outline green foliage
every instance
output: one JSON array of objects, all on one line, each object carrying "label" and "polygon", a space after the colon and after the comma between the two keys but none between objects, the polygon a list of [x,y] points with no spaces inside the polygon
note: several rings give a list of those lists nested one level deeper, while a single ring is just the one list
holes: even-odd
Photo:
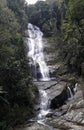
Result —
[{"label": "green foliage", "polygon": [[27,6],[24,0],[0,0],[0,129],[5,130],[7,130],[11,129],[10,126],[13,127],[18,124],[22,124],[23,123],[29,118],[34,115],[34,104],[36,97],[38,94],[37,86],[33,85],[29,68],[28,61],[28,60],[25,55],[25,50],[23,37],[24,31],[27,25],[28,20],[32,23],[40,27],[41,29],[47,37],[53,36],[56,37],[57,41],[59,41],[57,46],[60,51],[59,55],[66,65],[67,65],[70,72],[75,72],[80,75],[84,76],[84,0],[54,0],[38,1],[35,5],[31,5]]},{"label": "green foliage", "polygon": [[38,92],[37,88],[32,82],[31,76],[28,63],[28,58],[26,58],[24,42],[23,36],[25,27],[26,27],[28,19],[28,17],[25,10],[26,10],[26,8],[25,1],[23,0],[0,0],[0,129],[3,130],[8,130],[12,129],[9,127],[14,127],[15,125],[24,123],[27,120],[32,116],[34,115],[34,105],[37,94],[38,96]]},{"label": "green foliage", "polygon": [[24,27],[25,29],[28,21],[28,16],[26,15],[25,8],[26,10],[25,0],[7,0],[8,2],[8,7],[14,12],[17,19],[20,24],[21,29],[22,29],[23,31]]},{"label": "green foliage", "polygon": [[15,16],[13,12],[9,9],[8,8],[8,7],[1,9],[0,13],[1,12],[0,18],[0,22],[2,25],[3,27],[4,25],[4,28],[10,31],[17,31],[19,28],[19,26],[16,19],[15,20]]},{"label": "green foliage", "polygon": [[66,19],[63,23],[63,32],[64,32],[63,36],[63,40],[64,40],[62,45],[60,46],[62,46],[61,53],[62,57],[69,68],[71,72],[75,72],[74,71],[78,73],[79,75],[83,74],[82,71],[83,71],[82,69],[82,65],[84,61],[84,21],[83,23],[84,15],[83,11],[84,9],[84,1],[80,0],[75,0],[77,1],[73,0],[74,1],[70,0],[69,3],[69,9],[67,11],[66,15],[67,21]]},{"label": "green foliage", "polygon": [[42,31],[43,31],[45,36],[50,37],[54,36],[56,40],[56,45],[55,47],[58,51],[59,49],[59,55],[63,61],[67,65],[70,72],[75,72],[80,75],[84,75],[84,69],[83,71],[84,61],[84,23],[84,0],[46,0],[45,2],[43,1],[39,1],[34,5],[29,5],[26,11],[29,17],[29,22],[30,22],[40,27]]},{"label": "green foliage", "polygon": [[61,22],[61,16],[58,3],[57,0],[55,0],[51,2],[44,1],[46,2],[42,1],[38,1],[35,5],[29,5],[26,11],[27,11],[29,18],[29,22],[31,22],[31,23],[36,25],[39,26],[44,33],[44,35],[50,37],[48,36],[52,36],[57,30],[60,30]]},{"label": "green foliage", "polygon": [[83,14],[84,8],[84,0],[80,0],[74,1],[76,0],[71,0],[69,3],[70,6],[69,7],[68,19],[73,21],[78,22],[82,19],[84,18],[84,12]]}]

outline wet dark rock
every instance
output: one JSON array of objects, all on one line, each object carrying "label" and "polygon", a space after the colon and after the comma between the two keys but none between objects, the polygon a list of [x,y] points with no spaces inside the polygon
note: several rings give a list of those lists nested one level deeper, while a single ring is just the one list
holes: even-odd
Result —
[{"label": "wet dark rock", "polygon": [[47,114],[46,117],[48,117],[48,118],[53,116],[53,112],[51,112]]},{"label": "wet dark rock", "polygon": [[35,106],[34,110],[35,108],[35,111],[40,111],[40,107],[39,106]]},{"label": "wet dark rock", "polygon": [[32,77],[35,79],[39,80],[38,81],[42,78],[42,74],[41,74],[39,65],[37,63],[36,66],[32,64],[33,65],[30,65]]},{"label": "wet dark rock", "polygon": [[[46,119],[47,119],[45,124],[44,125],[42,124],[37,123],[37,121],[35,122],[33,122],[29,124],[24,128],[14,129],[17,130],[83,130],[84,128],[84,103],[83,96],[82,92],[80,88],[80,84],[79,86],[78,84],[77,91],[74,96],[72,100],[66,102],[66,104],[65,104],[59,108],[51,111],[53,112],[46,115]],[[56,81],[52,81],[48,82],[34,82],[39,85],[39,89],[46,89],[44,90],[48,93],[50,100],[51,98],[51,101],[56,97],[61,94],[66,87],[66,85],[70,87],[70,86],[74,86],[72,82],[68,82],[68,84],[67,84],[64,82],[60,81],[60,82],[56,84]],[[70,89],[75,88],[73,87]],[[43,123],[45,122],[40,122]],[[75,85],[77,85],[76,83]],[[50,87],[51,86],[53,87]],[[47,89],[48,88],[50,89]]]},{"label": "wet dark rock", "polygon": [[60,107],[65,104],[66,104],[66,102],[69,98],[73,98],[70,96],[74,96],[77,90],[76,86],[77,88],[77,83],[76,85],[74,81],[74,83],[72,82],[70,83],[66,83],[66,84],[62,92],[54,98],[51,100],[50,108],[53,109],[59,108]]},{"label": "wet dark rock", "polygon": [[51,109],[55,109],[61,107],[64,103],[65,105],[65,102],[68,98],[67,91],[67,87],[65,87],[63,91],[60,93],[62,94],[60,94],[53,99],[51,101],[50,107]]}]

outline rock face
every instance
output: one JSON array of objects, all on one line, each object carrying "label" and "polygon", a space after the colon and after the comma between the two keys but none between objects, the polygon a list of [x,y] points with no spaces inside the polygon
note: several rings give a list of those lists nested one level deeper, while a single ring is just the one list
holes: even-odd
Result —
[{"label": "rock face", "polygon": [[67,130],[83,130],[84,128],[84,105],[83,94],[80,88],[80,85],[78,85],[77,91],[71,100],[67,101],[65,105],[64,103],[63,107],[62,105],[61,108],[55,110],[51,120],[49,118],[49,123],[52,127],[53,125],[53,130],[56,128]]},{"label": "rock face", "polygon": [[[70,100],[66,100],[67,96],[65,93],[66,92],[67,94],[67,86],[66,88],[67,84],[69,87],[74,85],[71,84],[73,83],[66,84],[66,82],[60,81],[59,82],[55,81],[51,81],[47,82],[35,82],[37,85],[38,83],[39,89],[42,89],[46,91],[48,95],[49,100],[52,102],[54,100],[56,100],[57,103],[59,99],[58,97],[62,98],[59,100],[63,100],[62,97],[64,95],[66,95],[64,99],[66,104],[62,103],[64,104],[58,108],[57,108],[54,110],[52,110],[52,113],[47,115],[44,120],[44,122],[38,122],[37,118],[36,120],[35,118],[34,122],[29,123],[29,124],[22,128],[16,128],[13,130],[83,130],[84,128],[84,103],[83,96],[80,85],[75,84],[77,85],[75,87],[71,87],[72,90],[71,90],[73,94],[73,96]],[[73,92],[74,88],[76,92],[76,88],[77,86],[77,91],[74,96],[74,90]],[[56,107],[58,107],[57,105]],[[56,106],[56,103],[55,104]]]},{"label": "rock face", "polygon": [[26,126],[22,128],[18,128],[15,130],[49,130],[48,126],[45,126],[41,124],[36,123],[32,123],[28,126],[26,124]]},{"label": "rock face", "polygon": [[62,92],[54,98],[51,100],[50,108],[53,109],[59,108],[60,107],[65,104],[66,104],[66,102],[68,99],[73,97],[76,92],[77,87],[76,86],[75,84],[70,83],[66,83],[66,84]]},{"label": "rock face", "polygon": [[50,108],[53,109],[54,109],[61,107],[64,103],[65,105],[65,102],[68,98],[68,92],[67,94],[68,90],[66,86],[61,93],[62,94],[57,95],[54,99],[51,100]]}]

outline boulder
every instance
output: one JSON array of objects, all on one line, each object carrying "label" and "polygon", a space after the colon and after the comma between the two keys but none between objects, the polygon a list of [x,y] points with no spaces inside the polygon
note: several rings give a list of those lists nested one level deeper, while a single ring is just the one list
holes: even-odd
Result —
[{"label": "boulder", "polygon": [[51,109],[55,109],[61,107],[64,103],[65,105],[65,101],[66,101],[68,97],[67,92],[67,87],[65,87],[61,93],[62,94],[60,94],[53,99],[51,101],[50,107]]},{"label": "boulder", "polygon": [[72,83],[66,83],[65,87],[64,88],[61,93],[51,100],[50,108],[53,109],[59,108],[60,107],[65,104],[66,104],[66,101],[72,98],[73,98],[73,97],[75,94],[77,90],[77,82],[76,84],[74,83],[73,85],[73,81]]}]

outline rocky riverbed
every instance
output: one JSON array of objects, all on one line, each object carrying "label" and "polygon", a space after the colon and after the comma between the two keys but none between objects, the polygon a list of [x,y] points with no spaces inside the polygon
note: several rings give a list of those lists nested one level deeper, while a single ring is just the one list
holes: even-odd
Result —
[{"label": "rocky riverbed", "polygon": [[[78,83],[77,85],[77,90],[74,96],[69,99],[66,99],[66,100],[63,105],[58,108],[57,108],[53,110],[45,116],[45,120],[44,118],[43,121],[40,122],[39,119],[36,118],[31,120],[32,121],[23,127],[21,128],[17,128],[14,130],[83,130],[84,128],[84,103],[82,89],[81,91],[81,87]],[[45,90],[47,92],[49,101],[51,102],[53,99],[62,93],[66,86],[66,82],[64,81],[51,81],[47,82],[35,82],[38,86],[40,91],[41,90]],[[38,103],[35,109],[37,110],[35,111],[38,111],[40,110]]]},{"label": "rocky riverbed", "polygon": [[[48,97],[49,104],[47,104],[48,106],[49,112],[41,119],[38,118],[38,116],[41,110],[40,105],[41,100],[39,99],[38,103],[35,106],[35,110],[37,114],[35,118],[31,119],[26,125],[13,129],[16,130],[83,130],[84,128],[84,106],[83,91],[84,90],[80,89],[84,87],[77,83],[77,80],[73,80],[72,75],[69,76],[67,68],[63,66],[63,68],[62,69],[62,65],[54,61],[57,61],[57,54],[54,53],[54,42],[48,44],[47,41],[44,41],[45,57],[46,60],[49,68],[51,77],[53,76],[59,78],[57,79],[53,79],[49,81],[45,82],[44,81],[40,82],[35,82],[36,85],[38,85],[38,89],[41,90],[45,91],[47,93]],[[53,105],[52,106],[51,103],[52,102]],[[54,108],[53,106],[54,106],[56,107]],[[47,51],[47,55],[46,53]],[[60,77],[61,75],[61,79]],[[53,109],[50,109],[51,108]]]}]

